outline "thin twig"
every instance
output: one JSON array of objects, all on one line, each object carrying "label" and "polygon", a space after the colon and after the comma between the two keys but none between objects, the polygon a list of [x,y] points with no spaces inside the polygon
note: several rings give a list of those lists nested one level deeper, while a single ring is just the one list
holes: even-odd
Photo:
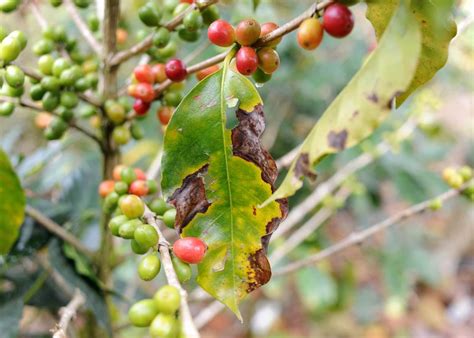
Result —
[{"label": "thin twig", "polygon": [[46,216],[38,210],[28,205],[25,208],[25,213],[29,216],[35,220],[46,229],[61,239],[75,248],[76,250],[89,257],[92,257],[92,252],[86,247],[72,234],[51,219]]},{"label": "thin twig", "polygon": [[76,7],[71,0],[64,0],[64,4],[67,12],[68,12],[72,19],[75,23],[79,31],[90,46],[94,52],[101,56],[102,53],[101,46],[92,33],[86,24],[81,17]]},{"label": "thin twig", "polygon": [[79,289],[76,289],[73,297],[66,307],[64,307],[59,310],[60,316],[60,321],[53,330],[53,338],[67,338],[67,332],[69,324],[76,315],[81,306],[85,304],[85,298]]},{"label": "thin twig", "polygon": [[196,316],[195,321],[197,328],[200,329],[202,328],[219,313],[226,308],[224,304],[220,302],[215,300],[215,301],[211,302],[207,307],[200,311],[198,315]]},{"label": "thin twig", "polygon": [[48,25],[46,20],[41,13],[36,2],[33,0],[29,3],[31,10],[31,11],[35,17],[35,18],[39,25],[42,29],[45,29]]},{"label": "thin twig", "polygon": [[335,254],[349,247],[360,243],[374,235],[404,220],[429,210],[434,200],[442,202],[457,196],[473,182],[468,182],[459,189],[451,189],[441,194],[436,197],[410,207],[392,216],[361,231],[354,232],[335,244],[323,250],[318,253],[289,264],[275,271],[273,275],[275,276],[279,276],[291,273],[303,267],[311,265],[319,261]]},{"label": "thin twig", "polygon": [[[135,56],[144,52],[149,49],[152,45],[153,33],[152,33],[140,42],[128,49],[117,53],[111,58],[110,63],[111,66],[116,66],[122,63]],[[173,31],[176,27],[180,25],[184,17],[189,13],[197,9],[202,10],[213,4],[217,3],[219,0],[210,0],[202,4],[194,3],[184,11],[172,19],[163,26],[169,30],[169,31]]]},{"label": "thin twig", "polygon": [[158,232],[160,240],[158,245],[162,264],[169,284],[177,288],[180,292],[181,296],[180,315],[182,323],[182,329],[185,337],[196,338],[200,337],[199,333],[194,323],[187,301],[187,291],[181,286],[173,266],[170,253],[169,243],[164,236],[160,228],[159,223],[154,214],[147,206],[143,217],[147,223],[153,226]]}]

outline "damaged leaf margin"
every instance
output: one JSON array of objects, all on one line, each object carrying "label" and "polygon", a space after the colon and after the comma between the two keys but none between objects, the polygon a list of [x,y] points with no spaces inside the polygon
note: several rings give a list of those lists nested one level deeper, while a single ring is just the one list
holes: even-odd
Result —
[{"label": "damaged leaf margin", "polygon": [[401,0],[399,7],[386,30],[377,48],[353,78],[327,109],[303,143],[284,180],[278,189],[261,207],[264,207],[276,200],[293,195],[303,184],[302,179],[305,175],[314,180],[313,165],[317,163],[326,155],[340,151],[355,145],[370,135],[385,119],[390,113],[393,100],[409,87],[417,68],[421,47],[421,35],[419,26],[414,16],[410,11],[406,2]]},{"label": "damaged leaf margin", "polygon": [[[238,304],[248,293],[268,282],[271,276],[270,265],[266,256],[266,250],[270,236],[287,212],[286,200],[276,201],[261,209],[256,207],[272,194],[277,173],[276,165],[268,152],[261,147],[260,138],[265,126],[262,101],[256,89],[247,78],[228,70],[228,58],[223,68],[199,83],[186,97],[177,109],[166,131],[163,161],[162,188],[164,193],[177,208],[176,229],[184,236],[201,237],[209,247],[202,263],[198,265],[198,282],[200,286],[231,309],[241,319]],[[227,104],[238,99],[238,105],[234,110],[239,124],[231,130],[226,128],[226,116]]]}]

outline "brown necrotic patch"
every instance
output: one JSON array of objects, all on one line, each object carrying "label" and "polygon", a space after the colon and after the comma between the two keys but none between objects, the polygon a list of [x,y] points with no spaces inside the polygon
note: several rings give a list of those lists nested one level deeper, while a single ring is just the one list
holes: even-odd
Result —
[{"label": "brown necrotic patch", "polygon": [[183,181],[181,187],[177,189],[169,199],[169,202],[175,206],[177,214],[176,213],[175,228],[180,234],[185,226],[194,218],[197,213],[205,213],[211,204],[207,199],[206,194],[203,176],[207,173],[208,165],[205,165],[193,174],[187,176]]},{"label": "brown necrotic patch", "polygon": [[312,181],[316,180],[317,176],[315,172],[312,169],[310,165],[309,154],[307,153],[301,153],[298,157],[295,164],[294,173],[295,177],[299,178],[305,176],[309,178]]},{"label": "brown necrotic patch", "polygon": [[328,135],[328,142],[329,146],[338,150],[341,150],[345,149],[348,133],[345,129],[339,132],[331,131]]},{"label": "brown necrotic patch", "polygon": [[250,270],[248,273],[249,280],[247,288],[247,292],[249,293],[263,285],[267,283],[270,279],[272,274],[270,265],[265,253],[262,249],[249,256]]}]

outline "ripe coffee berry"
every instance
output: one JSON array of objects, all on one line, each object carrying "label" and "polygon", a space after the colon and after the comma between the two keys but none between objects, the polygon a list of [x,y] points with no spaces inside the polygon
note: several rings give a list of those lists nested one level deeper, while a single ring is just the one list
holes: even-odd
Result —
[{"label": "ripe coffee berry", "polygon": [[186,78],[187,74],[186,66],[185,65],[181,60],[177,59],[171,59],[166,63],[165,67],[165,71],[166,75],[171,81],[178,82],[182,81]]},{"label": "ripe coffee berry", "polygon": [[200,239],[195,237],[184,237],[186,238],[181,238],[176,241],[173,246],[173,252],[177,258],[187,263],[193,264],[197,264],[201,262],[206,252],[207,248],[206,244]]},{"label": "ripe coffee berry", "polygon": [[257,21],[253,19],[247,19],[240,22],[237,26],[235,32],[236,40],[240,45],[245,46],[249,46],[255,43],[259,39],[261,31],[261,27]]},{"label": "ripe coffee berry", "polygon": [[199,82],[208,76],[218,71],[219,70],[219,66],[218,65],[214,65],[199,71],[199,72],[196,73],[196,77]]},{"label": "ripe coffee berry", "polygon": [[235,39],[235,32],[233,27],[225,20],[220,19],[215,21],[209,26],[208,31],[208,39],[214,44],[218,46],[225,47],[229,47],[234,43]]},{"label": "ripe coffee berry", "polygon": [[259,67],[263,72],[267,74],[271,74],[277,70],[280,64],[280,59],[278,54],[273,48],[267,47],[263,47],[265,48],[260,49],[257,54],[258,58],[258,63]]},{"label": "ripe coffee berry", "polygon": [[155,82],[160,83],[164,82],[167,78],[165,70],[165,65],[160,63],[159,63],[152,66],[152,71],[155,77]]},{"label": "ripe coffee berry", "polygon": [[106,181],[101,182],[98,189],[99,193],[99,194],[101,197],[105,197],[114,190],[114,181],[110,180],[106,180]]},{"label": "ripe coffee berry", "polygon": [[334,3],[326,8],[323,17],[323,25],[326,32],[332,36],[337,38],[341,38],[349,35],[353,28],[354,24],[354,19],[351,11],[344,5],[338,3]]},{"label": "ripe coffee berry", "polygon": [[148,83],[143,82],[134,85],[131,95],[132,96],[138,99],[140,99],[146,102],[152,102],[155,97],[154,91],[152,85]]},{"label": "ripe coffee berry", "polygon": [[298,42],[301,47],[308,50],[313,50],[317,48],[320,44],[323,38],[324,31],[322,26],[319,20],[315,18],[309,18],[302,22],[298,30],[297,37]]},{"label": "ripe coffee berry", "polygon": [[[260,37],[262,37],[270,33],[279,27],[276,23],[270,22],[269,22],[261,25],[261,30]],[[273,47],[277,46],[281,41],[282,40],[282,36],[278,38],[273,40],[267,43],[266,42],[266,46]]]},{"label": "ripe coffee berry", "polygon": [[250,75],[255,72],[258,66],[258,59],[257,54],[253,48],[249,47],[241,47],[238,51],[236,55],[236,65],[237,69],[241,74],[246,75]]},{"label": "ripe coffee berry", "polygon": [[146,196],[148,193],[148,187],[146,181],[142,180],[137,180],[133,182],[132,182],[129,188],[129,193],[134,195],[141,196]]},{"label": "ripe coffee berry", "polygon": [[147,64],[141,64],[143,65],[138,65],[134,70],[134,75],[137,81],[140,82],[144,82],[148,83],[153,84],[155,79],[151,66]]},{"label": "ripe coffee berry", "polygon": [[150,102],[146,102],[140,99],[137,99],[134,101],[133,108],[137,115],[141,116],[145,115],[148,111],[150,107]]},{"label": "ripe coffee berry", "polygon": [[146,180],[146,175],[144,171],[139,168],[135,168],[132,170],[134,170],[136,177],[137,180]]},{"label": "ripe coffee berry", "polygon": [[162,125],[166,126],[169,122],[172,116],[173,112],[173,108],[168,106],[163,106],[159,108],[157,112],[157,116]]},{"label": "ripe coffee berry", "polygon": [[112,175],[114,180],[117,181],[121,180],[121,173],[124,168],[127,168],[123,165],[116,165],[113,170],[113,174]]}]

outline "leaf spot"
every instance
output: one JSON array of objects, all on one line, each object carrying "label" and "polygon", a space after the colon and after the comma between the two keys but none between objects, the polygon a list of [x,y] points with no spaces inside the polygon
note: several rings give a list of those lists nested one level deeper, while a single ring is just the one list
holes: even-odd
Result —
[{"label": "leaf spot", "polygon": [[328,135],[328,142],[329,146],[338,150],[341,150],[345,149],[346,141],[347,141],[348,133],[346,129],[343,130],[339,132],[331,131]]}]

